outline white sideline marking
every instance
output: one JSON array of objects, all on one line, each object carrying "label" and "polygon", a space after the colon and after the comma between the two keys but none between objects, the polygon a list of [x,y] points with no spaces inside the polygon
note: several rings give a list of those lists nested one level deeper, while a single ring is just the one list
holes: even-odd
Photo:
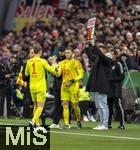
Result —
[{"label": "white sideline marking", "polygon": [[3,126],[10,125],[8,126],[12,125],[15,126],[13,125],[18,126],[28,126],[24,124],[17,124],[5,123],[0,123],[0,125],[5,125]]},{"label": "white sideline marking", "polygon": [[122,139],[135,140],[140,140],[140,138],[130,137],[121,137],[117,136],[103,135],[94,134],[82,133],[77,133],[65,132],[51,131],[49,132],[51,133],[62,134],[73,135],[77,135],[86,136],[97,137],[110,138]]},{"label": "white sideline marking", "polygon": [[[138,140],[139,142],[140,138],[130,137],[123,137],[117,136],[103,135],[99,134],[101,135],[97,134],[80,133],[66,132],[64,132],[54,131],[50,131],[50,133],[60,134],[75,135],[87,136],[94,137],[110,138],[119,139],[123,139],[134,140]],[[0,123],[0,125],[14,125],[21,126],[25,126],[25,124],[11,124],[7,123],[3,124],[5,123]]]}]

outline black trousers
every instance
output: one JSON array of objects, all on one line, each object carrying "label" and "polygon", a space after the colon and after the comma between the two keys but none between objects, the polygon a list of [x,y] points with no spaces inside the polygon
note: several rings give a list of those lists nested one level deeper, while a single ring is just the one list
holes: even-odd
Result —
[{"label": "black trousers", "polygon": [[0,116],[3,116],[3,111],[5,98],[6,90],[6,88],[2,87],[0,87]]},{"label": "black trousers", "polygon": [[87,111],[91,111],[90,112],[91,115],[95,115],[96,111],[97,110],[95,106],[95,102],[94,101],[86,100],[82,100],[84,101],[80,101],[79,104],[80,109],[82,114],[85,115],[87,115]]},{"label": "black trousers", "polygon": [[9,86],[5,87],[5,86],[1,87],[0,88],[0,116],[3,116],[4,106],[5,98],[7,101],[7,107],[6,105],[7,109],[7,116],[11,116],[11,90]]},{"label": "black trousers", "polygon": [[29,88],[25,91],[24,90],[24,95],[23,108],[23,114],[24,116],[22,117],[27,118],[32,118],[33,112],[33,105],[34,105],[32,101],[31,94]]},{"label": "black trousers", "polygon": [[58,124],[62,116],[63,108],[61,104],[61,102],[60,91],[58,90],[54,90],[55,104],[55,109],[53,117],[53,122],[54,124]]},{"label": "black trousers", "polygon": [[108,98],[108,102],[109,112],[109,116],[108,125],[110,126],[112,122],[113,108],[114,105],[116,109],[119,116],[120,126],[124,126],[124,111],[122,105],[121,98]]}]

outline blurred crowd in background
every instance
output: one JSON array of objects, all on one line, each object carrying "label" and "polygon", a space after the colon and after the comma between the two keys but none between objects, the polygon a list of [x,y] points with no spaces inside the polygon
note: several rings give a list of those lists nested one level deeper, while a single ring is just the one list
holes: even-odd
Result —
[{"label": "blurred crowd in background", "polygon": [[9,91],[12,87],[16,85],[16,79],[20,69],[21,65],[26,62],[29,49],[31,48],[33,44],[38,43],[42,46],[43,52],[43,58],[47,59],[51,56],[56,55],[57,57],[60,49],[65,48],[72,45],[74,49],[75,57],[81,61],[86,72],[90,72],[91,65],[85,52],[85,45],[87,30],[87,20],[91,18],[96,17],[95,36],[95,41],[101,43],[106,46],[107,50],[116,50],[120,54],[125,54],[127,57],[126,62],[129,70],[133,70],[140,71],[140,22],[139,18],[140,14],[140,9],[139,0],[107,0],[103,1],[99,0],[95,0],[93,1],[89,1],[88,5],[83,2],[85,1],[73,1],[69,2],[67,9],[62,12],[64,13],[60,15],[57,11],[53,16],[49,15],[47,25],[41,18],[37,18],[36,22],[32,23],[26,23],[25,27],[19,32],[9,31],[4,33],[0,38],[0,66],[5,69],[5,75],[2,79],[1,75],[0,88],[6,87],[6,96],[10,96]]}]

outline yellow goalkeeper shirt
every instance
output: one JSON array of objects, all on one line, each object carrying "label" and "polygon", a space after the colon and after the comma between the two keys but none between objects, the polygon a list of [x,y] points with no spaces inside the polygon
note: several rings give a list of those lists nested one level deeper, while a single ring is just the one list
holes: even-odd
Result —
[{"label": "yellow goalkeeper shirt", "polygon": [[30,91],[34,93],[42,91],[46,91],[46,76],[45,78],[46,74],[46,71],[48,71],[52,73],[56,72],[55,71],[55,66],[50,66],[47,61],[39,57],[34,57],[30,59],[27,62],[27,64],[25,70],[25,74],[26,76],[30,76]]},{"label": "yellow goalkeeper shirt", "polygon": [[69,86],[70,90],[74,91],[79,89],[79,79],[80,81],[83,77],[83,71],[82,64],[77,60],[73,58],[73,59],[70,60],[66,59],[60,62],[58,70],[58,76],[62,75],[62,86],[61,88],[62,90],[65,89],[65,83],[70,80],[74,80],[74,82],[70,87]]}]

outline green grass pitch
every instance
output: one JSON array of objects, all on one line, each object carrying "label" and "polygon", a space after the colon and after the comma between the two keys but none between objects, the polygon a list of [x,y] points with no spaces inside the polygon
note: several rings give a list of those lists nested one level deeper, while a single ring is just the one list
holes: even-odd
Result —
[{"label": "green grass pitch", "polygon": [[[98,126],[98,122],[94,123],[90,122],[82,122],[82,129],[80,129],[80,130],[76,128],[76,123],[74,120],[72,123],[72,128],[68,130],[59,129],[55,129],[51,130],[50,138],[51,150],[139,150],[140,148],[140,125],[138,124],[126,124],[126,128],[125,130],[121,130],[117,129],[118,123],[119,122],[114,122],[113,125],[113,129],[104,131],[96,131],[91,128]],[[27,119],[21,119],[15,118],[17,119],[0,119],[0,124],[8,125],[12,124],[28,125],[29,120]],[[49,119],[47,119],[47,124],[51,124],[53,122]],[[61,121],[59,125],[63,125],[63,121]]]}]

